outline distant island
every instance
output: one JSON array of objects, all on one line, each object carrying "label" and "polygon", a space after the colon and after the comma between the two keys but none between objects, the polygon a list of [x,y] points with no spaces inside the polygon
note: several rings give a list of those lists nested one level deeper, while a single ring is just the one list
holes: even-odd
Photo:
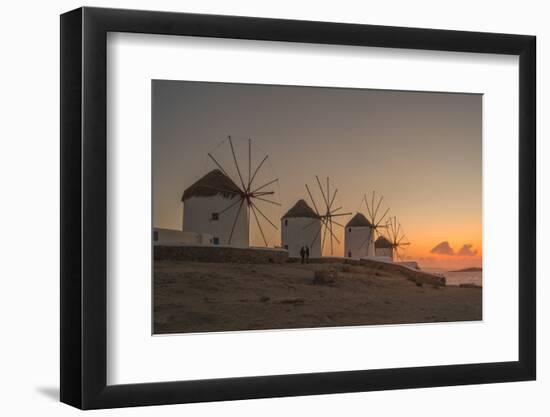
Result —
[{"label": "distant island", "polygon": [[451,272],[481,272],[482,270],[482,268],[478,267],[468,267],[470,268],[458,269],[460,270],[448,271]]}]

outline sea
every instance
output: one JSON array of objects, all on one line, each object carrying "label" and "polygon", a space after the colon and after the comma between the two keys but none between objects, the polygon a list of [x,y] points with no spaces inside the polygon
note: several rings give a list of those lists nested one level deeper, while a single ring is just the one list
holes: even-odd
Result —
[{"label": "sea", "polygon": [[482,286],[482,271],[464,271],[462,272],[450,271],[438,268],[421,268],[427,272],[443,274],[446,279],[446,285],[457,286],[461,284],[474,284]]}]

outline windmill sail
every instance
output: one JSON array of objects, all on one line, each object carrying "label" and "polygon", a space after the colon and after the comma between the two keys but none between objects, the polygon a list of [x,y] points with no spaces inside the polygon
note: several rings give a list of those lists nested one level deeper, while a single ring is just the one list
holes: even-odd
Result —
[{"label": "windmill sail", "polygon": [[248,210],[248,221],[252,223],[252,217],[266,248],[269,244],[264,228],[265,226],[278,230],[268,211],[267,207],[272,206],[280,207],[275,186],[279,180],[272,177],[266,180],[261,175],[265,170],[269,157],[266,153],[257,164],[254,164],[252,139],[248,138],[246,142],[247,149],[244,164],[240,158],[234,138],[229,135],[215,149],[219,152],[215,155],[213,150],[207,155],[217,168],[228,180],[231,184],[230,191],[220,188],[219,192],[231,192],[238,197],[238,201],[233,201],[220,211],[217,215],[233,215],[230,209],[234,207],[238,207],[234,216],[229,236],[228,244],[231,244],[237,223],[242,210]]},{"label": "windmill sail", "polygon": [[384,199],[383,195],[377,196],[374,190],[370,195],[364,194],[363,201],[366,207],[367,218],[371,225],[370,228],[370,233],[360,247],[360,249],[365,248],[367,256],[375,256],[375,247],[374,243],[377,238],[383,234],[381,230],[387,228],[387,225],[385,221],[386,216],[389,212],[389,208],[380,210]]},{"label": "windmill sail", "polygon": [[390,217],[387,223],[387,233],[388,235],[387,239],[389,240],[392,252],[392,258],[395,260],[403,261],[405,256],[404,252],[407,247],[411,244],[408,240],[404,233],[401,225],[395,216]]},{"label": "windmill sail", "polygon": [[[345,227],[334,218],[346,216],[353,214],[348,212],[340,212],[342,207],[334,208],[338,188],[331,193],[329,177],[326,177],[326,188],[324,188],[318,176],[314,176],[323,200],[318,205],[308,184],[305,185],[308,195],[312,203],[316,214],[321,222],[322,227],[319,229],[310,245],[313,246],[318,239],[321,239],[321,254],[324,253],[325,242],[330,249],[330,255],[334,255],[334,241],[340,245],[340,241],[336,235],[335,226]],[[316,221],[313,221],[305,226],[304,229],[309,227]]]}]

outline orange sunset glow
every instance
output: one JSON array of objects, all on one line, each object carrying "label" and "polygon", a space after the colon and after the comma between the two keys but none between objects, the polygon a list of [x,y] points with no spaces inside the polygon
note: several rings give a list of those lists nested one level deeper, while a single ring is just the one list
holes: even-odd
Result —
[{"label": "orange sunset glow", "polygon": [[[301,198],[313,207],[305,186],[309,185],[318,203],[322,198],[315,176],[325,182],[329,176],[331,190],[338,190],[334,203],[353,215],[337,217],[342,226],[357,212],[366,213],[364,197],[373,191],[384,197],[380,207],[398,220],[409,242],[404,259],[417,261],[425,268],[452,269],[482,266],[482,96],[475,94],[441,93],[193,82],[177,81],[154,81],[152,93],[153,227],[181,229],[183,210],[182,191],[215,167],[207,154],[214,154],[236,183],[239,177],[230,153],[218,146],[228,135],[234,137],[237,162],[245,172],[248,168],[248,137],[252,140],[251,159],[252,170],[267,155],[268,161],[258,180],[266,183],[276,178],[276,197],[281,207],[265,203],[261,210],[278,226],[282,215]],[[340,242],[333,241],[333,256],[344,256],[344,230],[337,226],[333,232]],[[262,229],[271,247],[281,246],[280,231],[268,225]],[[250,245],[262,246],[262,238],[257,227],[251,222]],[[323,255],[330,255],[328,240],[324,246]]]}]

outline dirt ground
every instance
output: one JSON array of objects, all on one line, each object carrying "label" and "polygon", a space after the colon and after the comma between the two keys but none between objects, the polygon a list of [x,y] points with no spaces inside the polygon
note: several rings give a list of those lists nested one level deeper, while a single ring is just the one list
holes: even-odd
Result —
[{"label": "dirt ground", "polygon": [[[302,265],[297,263],[269,264],[199,263],[195,262],[155,261],[154,272],[154,330],[155,334],[293,328],[438,322],[482,320],[482,290],[478,288],[439,287],[428,284],[420,286],[409,280],[406,272],[396,273],[368,267],[337,264],[316,264]],[[339,274],[334,284],[313,284],[314,270],[336,269]]]}]

